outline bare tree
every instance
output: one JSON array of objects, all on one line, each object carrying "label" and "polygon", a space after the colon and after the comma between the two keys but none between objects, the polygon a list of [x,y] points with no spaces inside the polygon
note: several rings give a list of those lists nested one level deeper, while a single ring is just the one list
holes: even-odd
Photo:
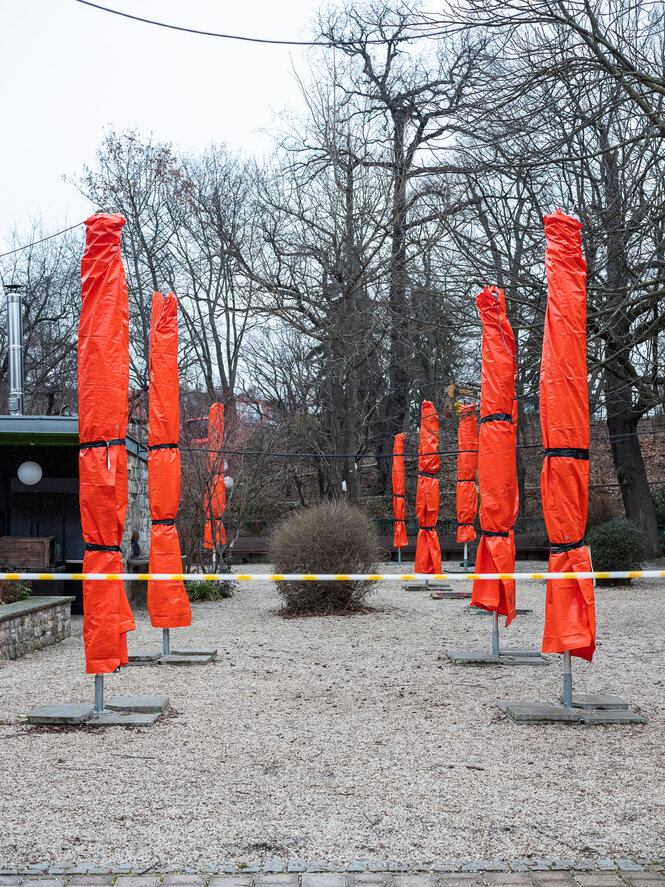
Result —
[{"label": "bare tree", "polygon": [[[25,407],[28,413],[48,414],[77,413],[77,332],[80,307],[80,261],[83,249],[83,232],[79,229],[35,245],[0,260],[0,274],[4,283],[16,283],[22,287],[23,309],[25,387]],[[0,349],[4,352],[0,373],[3,383],[7,384],[8,365],[7,344],[6,303],[3,298],[0,308]],[[44,235],[41,223],[35,223],[30,230],[13,236],[15,246],[40,240]]]}]

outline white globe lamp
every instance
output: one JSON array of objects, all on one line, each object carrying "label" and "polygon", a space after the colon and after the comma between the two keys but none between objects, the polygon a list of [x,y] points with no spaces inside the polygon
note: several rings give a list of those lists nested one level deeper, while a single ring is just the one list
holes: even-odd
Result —
[{"label": "white globe lamp", "polygon": [[37,484],[42,479],[42,469],[40,465],[33,461],[26,461],[19,466],[18,471],[18,479],[24,484],[30,486]]}]

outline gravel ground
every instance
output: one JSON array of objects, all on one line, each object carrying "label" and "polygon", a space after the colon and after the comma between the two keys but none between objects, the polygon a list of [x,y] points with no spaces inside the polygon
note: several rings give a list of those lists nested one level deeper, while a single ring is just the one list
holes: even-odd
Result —
[{"label": "gravel ground", "polygon": [[[532,857],[665,856],[665,801],[663,744],[665,740],[664,659],[665,583],[638,579],[629,587],[597,590],[598,648],[593,665],[574,660],[575,691],[620,693],[649,719],[647,727],[514,726],[493,706],[496,699],[555,700],[561,687],[561,656],[544,668],[459,668],[447,663],[445,649],[487,649],[490,644],[490,618],[468,614],[465,601],[434,601],[427,595],[384,583],[372,597],[377,611],[365,615],[285,620],[275,613],[279,600],[273,585],[243,584],[229,601],[194,605],[194,627],[173,632],[173,646],[218,646],[218,662],[203,668],[130,668],[107,678],[107,695],[169,694],[176,714],[150,729],[37,733],[17,725],[17,716],[40,703],[92,700],[92,679],[84,676],[81,620],[75,619],[73,638],[0,668],[0,862],[16,863],[94,860],[118,864],[138,859],[177,866],[274,858],[337,860],[341,865],[367,858],[422,861]],[[518,605],[535,608],[501,633],[505,645],[539,645],[543,630],[544,582],[518,585]],[[131,650],[157,649],[162,635],[140,615]],[[523,568],[538,571],[545,566],[531,561]]]}]

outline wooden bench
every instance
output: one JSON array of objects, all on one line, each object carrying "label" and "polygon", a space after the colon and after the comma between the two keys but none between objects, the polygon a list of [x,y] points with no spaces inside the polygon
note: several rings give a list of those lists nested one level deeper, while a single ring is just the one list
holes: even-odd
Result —
[{"label": "wooden bench", "polygon": [[[232,548],[232,558],[234,563],[249,563],[266,562],[268,558],[269,536],[240,536],[234,542]],[[529,534],[517,534],[515,538],[517,557],[522,560],[547,560],[549,553],[549,543],[547,535]],[[440,535],[439,540],[444,558],[457,559],[463,557],[463,543],[457,543],[455,535]],[[393,535],[379,536],[380,547],[386,559],[396,561],[397,553],[393,546]],[[408,544],[402,550],[402,559],[412,561],[415,557],[417,537],[412,535],[408,539]],[[469,545],[469,553],[475,554],[476,542]]]}]

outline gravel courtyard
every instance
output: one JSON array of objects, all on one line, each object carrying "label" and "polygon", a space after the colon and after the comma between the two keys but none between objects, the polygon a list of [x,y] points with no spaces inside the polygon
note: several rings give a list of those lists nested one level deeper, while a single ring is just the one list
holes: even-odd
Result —
[{"label": "gravel courtyard", "polygon": [[[0,861],[17,863],[91,860],[119,864],[136,860],[181,866],[274,859],[325,859],[349,865],[354,859],[443,860],[665,855],[665,582],[637,580],[629,587],[597,589],[598,649],[592,665],[573,660],[575,692],[617,692],[649,719],[647,727],[514,726],[493,706],[496,699],[556,700],[561,688],[561,656],[542,668],[460,668],[445,660],[445,649],[489,649],[491,619],[468,613],[465,601],[434,601],[427,594],[384,583],[371,600],[377,611],[365,615],[285,620],[275,613],[280,601],[273,584],[242,584],[231,600],[193,605],[193,628],[173,632],[173,646],[218,646],[218,662],[200,668],[128,668],[106,679],[107,695],[169,694],[175,714],[151,728],[39,732],[18,725],[16,716],[43,702],[92,700],[93,681],[83,673],[82,621],[76,618],[71,639],[0,668]],[[501,638],[506,646],[539,645],[544,625],[544,582],[526,582],[518,586],[518,605],[534,607],[533,616],[518,617]],[[158,649],[162,636],[141,614],[129,644],[132,651]],[[544,564],[527,563],[524,570],[543,570]]]}]

